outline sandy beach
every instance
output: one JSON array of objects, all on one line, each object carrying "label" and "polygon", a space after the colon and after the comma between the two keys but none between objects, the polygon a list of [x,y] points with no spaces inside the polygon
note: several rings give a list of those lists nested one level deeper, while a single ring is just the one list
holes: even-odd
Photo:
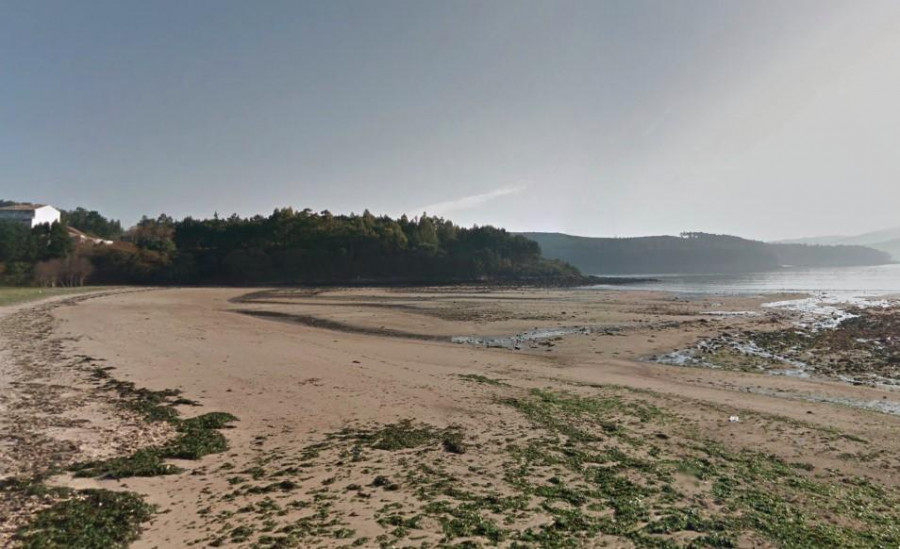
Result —
[{"label": "sandy beach", "polygon": [[[760,482],[745,456],[764,456],[773,492],[805,514],[807,539],[829,540],[822,525],[832,525],[841,536],[866,529],[897,494],[900,417],[847,406],[808,400],[808,396],[860,402],[900,400],[897,390],[832,381],[653,363],[646,359],[725,333],[785,329],[793,321],[790,312],[762,308],[762,304],[792,296],[683,298],[653,292],[460,287],[456,288],[286,290],[210,289],[151,289],[106,291],[3,309],[0,336],[0,478],[47,475],[49,485],[136,492],[157,508],[134,547],[237,546],[438,546],[469,542],[477,545],[561,546],[646,546],[647,540],[708,544],[725,535],[738,547],[789,546],[775,530],[743,519],[765,511],[723,493],[722,477],[751,486]],[[76,478],[64,469],[76,463],[125,455],[174,437],[168,424],[150,422],[116,404],[118,396],[97,382],[97,367],[116,380],[154,391],[177,389],[187,402],[172,407],[184,416],[226,411],[239,419],[223,432],[230,449],[195,460],[174,460],[181,474],[114,479]],[[46,501],[11,497],[4,502],[3,543]],[[694,507],[704,525],[652,529],[646,526]],[[820,486],[834,487],[828,498],[874,506],[856,515],[822,503]],[[490,347],[499,338],[553,329],[563,334]],[[634,519],[608,486],[620,486],[641,501]],[[603,470],[604,459],[613,464],[617,481],[592,484],[583,472]],[[878,487],[878,495],[848,492],[857,478]],[[723,472],[719,475],[680,466],[694,460]],[[561,457],[603,451],[607,457],[579,457],[577,465]],[[727,527],[710,525],[717,515],[732,517]],[[781,494],[781,486],[803,486]],[[543,447],[546,456],[528,456]]]}]

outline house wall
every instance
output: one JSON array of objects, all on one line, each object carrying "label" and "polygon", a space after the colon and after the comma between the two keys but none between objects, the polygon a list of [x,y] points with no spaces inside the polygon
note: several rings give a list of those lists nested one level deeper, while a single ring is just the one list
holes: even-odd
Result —
[{"label": "house wall", "polygon": [[28,211],[0,211],[0,220],[7,221],[14,221],[27,224],[31,227],[32,217],[32,212]]},{"label": "house wall", "polygon": [[60,221],[61,215],[59,211],[51,206],[46,206],[33,210],[24,210],[0,211],[0,220],[9,221],[14,221],[26,224],[32,228],[41,224],[52,224]]},{"label": "house wall", "polygon": [[45,206],[34,211],[34,217],[31,222],[31,226],[34,227],[41,224],[52,224],[60,221],[60,217],[61,215],[59,211],[51,206]]}]

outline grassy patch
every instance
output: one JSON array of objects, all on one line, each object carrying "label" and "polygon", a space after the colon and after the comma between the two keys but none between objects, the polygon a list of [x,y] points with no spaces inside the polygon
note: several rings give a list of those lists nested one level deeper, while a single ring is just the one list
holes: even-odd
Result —
[{"label": "grassy patch", "polygon": [[142,498],[134,494],[99,490],[84,490],[73,494],[71,498],[63,500],[36,514],[30,524],[20,530],[16,537],[25,549],[48,549],[61,548],[100,549],[126,547],[138,537],[142,523],[148,520],[153,512],[153,507],[145,503]]},{"label": "grassy patch", "polygon": [[6,306],[58,296],[83,293],[97,290],[102,288],[94,287],[66,288],[42,288],[20,287],[0,287],[0,306]]}]

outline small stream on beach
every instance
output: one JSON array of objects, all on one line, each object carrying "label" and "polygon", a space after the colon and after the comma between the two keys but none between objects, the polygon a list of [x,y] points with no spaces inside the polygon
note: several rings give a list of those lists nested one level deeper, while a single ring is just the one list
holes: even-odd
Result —
[{"label": "small stream on beach", "polygon": [[551,328],[535,329],[507,336],[458,336],[450,338],[453,343],[464,344],[494,348],[519,349],[524,345],[575,334],[587,334],[592,333],[592,328],[585,326],[562,326]]}]

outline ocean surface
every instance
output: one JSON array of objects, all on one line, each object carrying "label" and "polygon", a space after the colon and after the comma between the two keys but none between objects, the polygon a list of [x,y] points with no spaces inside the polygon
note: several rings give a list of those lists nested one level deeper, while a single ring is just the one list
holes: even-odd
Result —
[{"label": "ocean surface", "polygon": [[612,286],[600,285],[595,288],[642,289],[691,294],[757,294],[794,292],[813,293],[859,297],[872,297],[890,295],[900,295],[900,264],[869,267],[819,268],[807,269],[786,268],[779,271],[741,274],[663,275],[646,274],[634,277],[653,278],[659,282],[638,282],[631,284]]}]

